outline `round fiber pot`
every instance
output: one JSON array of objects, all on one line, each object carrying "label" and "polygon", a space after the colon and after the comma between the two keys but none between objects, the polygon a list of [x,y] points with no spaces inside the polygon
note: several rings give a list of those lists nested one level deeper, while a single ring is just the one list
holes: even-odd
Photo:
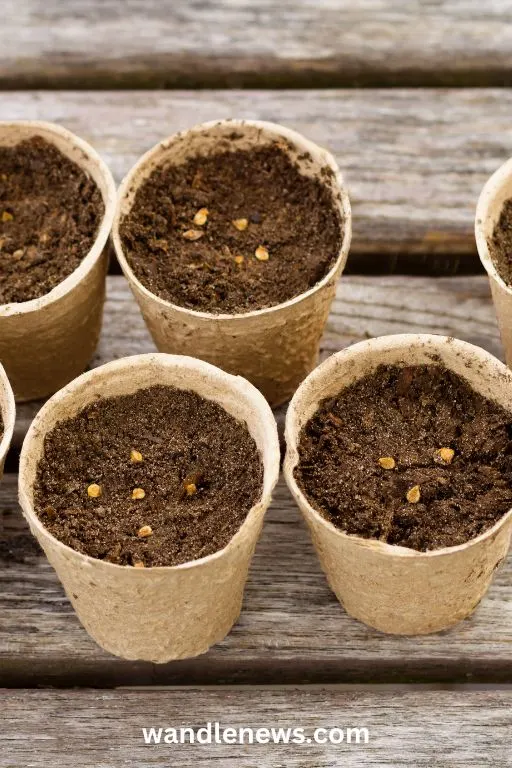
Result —
[{"label": "round fiber pot", "polygon": [[[143,156],[126,176],[119,189],[118,204],[113,226],[113,240],[117,256],[143,314],[146,323],[159,351],[188,355],[193,348],[195,356],[214,364],[231,373],[242,375],[254,384],[274,407],[290,398],[298,385],[317,363],[319,344],[335,292],[336,283],[345,265],[351,238],[351,215],[349,199],[337,164],[330,154],[292,130],[272,123],[256,121],[225,120],[200,125],[162,141]],[[124,254],[119,230],[122,221],[134,204],[137,190],[157,166],[179,165],[193,156],[205,156],[221,151],[245,150],[279,140],[281,146],[298,165],[302,174],[318,179],[327,186],[343,220],[343,235],[342,246],[330,271],[311,289],[285,302],[269,308],[238,314],[216,314],[188,309],[171,303],[150,292],[136,277]]]},{"label": "round fiber pot", "polygon": [[512,288],[508,286],[499,274],[489,251],[488,241],[492,238],[495,226],[499,220],[503,205],[507,199],[512,198],[512,159],[509,159],[489,178],[482,190],[477,205],[475,224],[475,234],[477,247],[480,259],[488,275],[501,338],[505,353],[505,358],[508,365],[512,367]]},{"label": "round fiber pot", "polygon": [[[20,457],[19,494],[24,515],[60,579],[85,629],[106,650],[124,658],[162,662],[199,655],[226,636],[239,615],[249,565],[279,471],[279,445],[274,417],[263,396],[243,378],[232,376],[204,362],[192,358],[154,353],[121,359],[85,373],[52,397],[38,413],[27,434]],[[138,568],[114,564],[78,553],[53,537],[41,523],[33,509],[33,489],[38,462],[43,452],[45,436],[59,421],[73,416],[90,403],[100,398],[129,394],[152,385],[170,385],[194,392],[221,405],[226,411],[246,424],[259,449],[264,467],[264,477],[261,497],[227,546],[211,555],[173,567]]]},{"label": "round fiber pot", "polygon": [[6,368],[17,401],[25,401],[44,397],[56,391],[84,370],[95,352],[100,332],[105,291],[105,280],[108,257],[106,246],[115,209],[115,185],[109,169],[92,147],[69,131],[55,124],[35,121],[0,122],[0,146],[11,146],[37,135],[55,146],[94,180],[100,190],[105,208],[104,215],[93,246],[76,270],[46,295],[30,301],[0,305],[0,360]]},{"label": "round fiber pot", "polygon": [[13,433],[15,420],[15,404],[13,392],[4,369],[0,363],[0,412],[3,424],[3,430],[0,424],[0,478],[1,480],[6,455],[9,448]]},{"label": "round fiber pot", "polygon": [[304,516],[329,584],[348,613],[368,625],[384,632],[409,635],[425,634],[445,629],[471,614],[489,587],[495,570],[508,551],[512,528],[512,510],[508,511],[491,529],[462,545],[424,552],[344,533],[329,522],[309,502],[294,479],[294,469],[298,463],[298,443],[300,431],[313,415],[324,398],[333,397],[346,387],[374,371],[380,364],[395,365],[441,364],[467,381],[473,389],[512,412],[512,374],[502,363],[480,348],[449,337],[407,334],[383,337],[361,342],[330,357],[305,380],[292,399],[286,418],[286,435],[287,451],[284,469],[286,481]]}]

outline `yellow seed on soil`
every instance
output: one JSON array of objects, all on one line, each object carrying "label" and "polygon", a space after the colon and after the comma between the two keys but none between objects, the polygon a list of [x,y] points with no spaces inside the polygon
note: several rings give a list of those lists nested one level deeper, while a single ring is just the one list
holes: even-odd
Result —
[{"label": "yellow seed on soil", "polygon": [[5,223],[13,220],[14,217],[13,216],[10,212],[6,211],[3,211],[1,217],[2,222]]},{"label": "yellow seed on soil", "polygon": [[197,491],[197,487],[195,483],[191,482],[184,484],[185,490],[188,496],[193,496]]},{"label": "yellow seed on soil", "polygon": [[248,226],[248,219],[244,218],[240,218],[232,221],[233,224],[235,228],[239,231],[244,231]]},{"label": "yellow seed on soil", "polygon": [[381,467],[386,470],[391,470],[395,468],[396,464],[395,459],[392,457],[382,457],[378,459],[378,461]]},{"label": "yellow seed on soil", "polygon": [[141,561],[137,561],[133,563],[133,567],[138,568],[144,568],[145,566],[143,562]]},{"label": "yellow seed on soil", "polygon": [[255,252],[255,255],[258,260],[263,261],[268,261],[269,257],[269,253],[266,247],[264,246],[258,246],[258,247]]},{"label": "yellow seed on soil", "polygon": [[451,464],[455,454],[455,452],[452,448],[443,447],[435,451],[434,460],[440,463],[447,464],[447,465]]},{"label": "yellow seed on soil", "polygon": [[238,255],[234,257],[234,261],[237,265],[241,265],[244,261],[244,256],[242,255]]},{"label": "yellow seed on soil", "polygon": [[142,454],[138,451],[134,449],[131,450],[130,458],[132,462],[137,463],[142,462],[143,458]]},{"label": "yellow seed on soil", "polygon": [[409,489],[406,495],[407,501],[410,503],[415,504],[419,502],[421,497],[420,486],[416,485]]},{"label": "yellow seed on soil", "polygon": [[22,249],[16,249],[18,250],[14,251],[12,255],[14,259],[19,260],[23,257],[24,253],[24,250]]},{"label": "yellow seed on soil", "polygon": [[203,226],[207,221],[208,216],[209,212],[207,208],[200,208],[196,213],[193,219],[193,223],[198,226]]},{"label": "yellow seed on soil", "polygon": [[39,236],[39,242],[43,244],[47,243],[49,241],[50,237],[48,233],[44,232]]},{"label": "yellow seed on soil", "polygon": [[153,534],[152,528],[148,525],[146,525],[141,527],[137,533],[138,538],[144,538],[148,537]]},{"label": "yellow seed on soil", "polygon": [[140,500],[144,498],[145,496],[145,491],[141,488],[134,488],[132,492],[132,499],[136,500]]},{"label": "yellow seed on soil", "polygon": [[88,496],[92,498],[97,498],[101,495],[102,491],[101,486],[95,483],[88,485],[87,492]]},{"label": "yellow seed on soil", "polygon": [[188,240],[190,241],[194,241],[199,239],[203,236],[204,232],[203,231],[190,229],[183,232],[183,237]]}]

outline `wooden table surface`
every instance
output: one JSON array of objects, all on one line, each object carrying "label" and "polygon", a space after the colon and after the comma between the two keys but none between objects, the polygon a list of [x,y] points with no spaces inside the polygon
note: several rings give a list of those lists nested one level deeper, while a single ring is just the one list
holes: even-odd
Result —
[{"label": "wooden table surface", "polygon": [[[262,118],[293,127],[334,152],[347,182],[353,207],[353,244],[321,344],[321,358],[358,340],[389,333],[421,331],[457,336],[503,357],[488,286],[477,256],[473,232],[474,209],[482,184],[512,151],[512,2],[364,0],[350,3],[344,0],[198,0],[193,2],[97,0],[20,0],[4,13],[0,26],[0,119],[48,119],[69,128],[97,147],[119,181],[142,152],[164,136],[198,122],[221,117]],[[41,402],[19,405],[14,440],[0,488],[0,678],[4,702],[0,743],[0,766],[158,766],[218,763],[223,766],[468,766],[512,766],[512,560],[499,570],[490,591],[473,616],[448,632],[417,638],[385,636],[348,617],[327,586],[298,511],[282,481],[277,488],[252,565],[240,620],[228,637],[202,657],[163,665],[123,661],[102,651],[82,629],[55,576],[24,523],[17,502],[17,460],[24,435]],[[188,746],[179,754],[165,746],[144,746],[141,726],[201,726],[210,719],[237,726],[368,726],[371,736],[368,746]],[[103,332],[93,364],[155,349],[123,277],[112,263]],[[275,413],[281,425],[285,407]]]}]

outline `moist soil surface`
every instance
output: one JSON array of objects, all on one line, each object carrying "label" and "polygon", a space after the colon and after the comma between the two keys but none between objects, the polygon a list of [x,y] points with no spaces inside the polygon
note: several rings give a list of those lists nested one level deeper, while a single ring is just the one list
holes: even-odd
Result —
[{"label": "moist soil surface", "polygon": [[512,286],[512,199],[508,199],[504,204],[498,221],[495,226],[492,238],[488,241],[489,252],[499,274],[507,285]]},{"label": "moist soil surface", "polygon": [[[374,373],[346,388],[339,396],[324,401],[300,434],[300,460],[295,472],[296,479],[312,505],[337,527],[347,533],[423,551],[461,544],[475,537],[496,523],[512,506],[512,415],[474,391],[462,378],[438,365],[412,367],[380,366]],[[382,468],[379,458],[387,466],[395,464],[393,469]],[[438,452],[440,448],[451,449],[443,452],[444,460]]]},{"label": "moist soil surface", "polygon": [[261,147],[194,158],[177,167],[157,168],[137,192],[132,209],[122,222],[120,232],[126,258],[138,279],[153,293],[175,304],[192,309],[214,313],[242,313],[276,305],[297,296],[315,285],[335,263],[341,244],[340,216],[325,185],[302,175],[277,143]]},{"label": "moist soil surface", "polygon": [[[88,406],[73,418],[61,422],[46,436],[43,456],[38,466],[34,497],[36,511],[46,528],[58,539],[79,552],[114,563],[141,567],[176,565],[208,555],[224,547],[238,530],[260,495],[263,481],[262,463],[255,443],[244,424],[239,422],[218,405],[191,392],[163,386],[153,386],[130,395],[103,399]],[[100,487],[100,495],[90,498],[90,485]],[[135,496],[145,494],[143,498],[131,498],[136,488]]]},{"label": "moist soil surface", "polygon": [[13,147],[0,147],[0,304],[29,301],[47,294],[75,270],[92,247],[104,212],[104,206],[98,186],[73,162],[68,159],[55,147],[39,136],[23,141]]}]

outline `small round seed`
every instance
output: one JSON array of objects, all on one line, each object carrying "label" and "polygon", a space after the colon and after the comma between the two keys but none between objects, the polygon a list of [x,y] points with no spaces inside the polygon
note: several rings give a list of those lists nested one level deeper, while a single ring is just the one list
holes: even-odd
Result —
[{"label": "small round seed", "polygon": [[183,238],[184,238],[190,241],[195,241],[202,237],[204,235],[204,231],[189,229],[191,230],[187,230],[182,233]]},{"label": "small round seed", "polygon": [[243,231],[247,228],[248,224],[248,219],[244,218],[240,218],[232,221],[233,224],[238,231]]},{"label": "small round seed", "polygon": [[186,492],[188,496],[193,496],[197,492],[197,488],[196,484],[192,482],[189,482],[184,485],[185,489]]},{"label": "small round seed", "polygon": [[143,499],[146,495],[144,490],[141,488],[134,488],[132,492],[132,499],[139,500]]},{"label": "small round seed", "polygon": [[5,223],[13,220],[14,217],[13,216],[10,212],[6,211],[3,211],[1,217],[2,222]]},{"label": "small round seed", "polygon": [[443,447],[435,451],[434,460],[439,463],[442,463],[447,465],[451,464],[455,454],[455,451],[452,449],[447,447]]},{"label": "small round seed", "polygon": [[238,255],[234,257],[234,260],[235,264],[240,265],[244,262],[244,256],[242,255]]},{"label": "small round seed", "polygon": [[200,208],[196,213],[193,219],[193,223],[198,226],[203,226],[207,221],[208,216],[209,212],[207,208]]},{"label": "small round seed", "polygon": [[391,470],[395,468],[396,464],[395,460],[393,457],[385,456],[387,457],[382,457],[378,459],[378,461],[381,467],[386,470]]},{"label": "small round seed", "polygon": [[88,485],[87,492],[88,496],[92,498],[97,498],[101,496],[102,491],[101,486],[95,483]]},{"label": "small round seed", "polygon": [[151,536],[153,532],[152,529],[149,525],[144,525],[138,530],[137,535],[140,538],[145,538]]},{"label": "small round seed", "polygon": [[130,454],[130,458],[133,463],[139,463],[143,461],[143,457],[141,453],[138,451],[134,449],[132,449]]},{"label": "small round seed", "polygon": [[419,503],[421,496],[420,487],[421,486],[417,485],[410,488],[407,492],[406,497],[408,502],[414,504]]},{"label": "small round seed", "polygon": [[18,250],[14,251],[12,255],[14,259],[19,260],[24,256],[24,249],[16,249]]},{"label": "small round seed", "polygon": [[145,566],[143,562],[141,561],[136,561],[133,563],[133,567],[138,568],[144,568]]},{"label": "small round seed", "polygon": [[269,259],[269,254],[268,249],[264,246],[258,246],[258,247],[255,252],[255,257],[260,261],[268,261]]}]

